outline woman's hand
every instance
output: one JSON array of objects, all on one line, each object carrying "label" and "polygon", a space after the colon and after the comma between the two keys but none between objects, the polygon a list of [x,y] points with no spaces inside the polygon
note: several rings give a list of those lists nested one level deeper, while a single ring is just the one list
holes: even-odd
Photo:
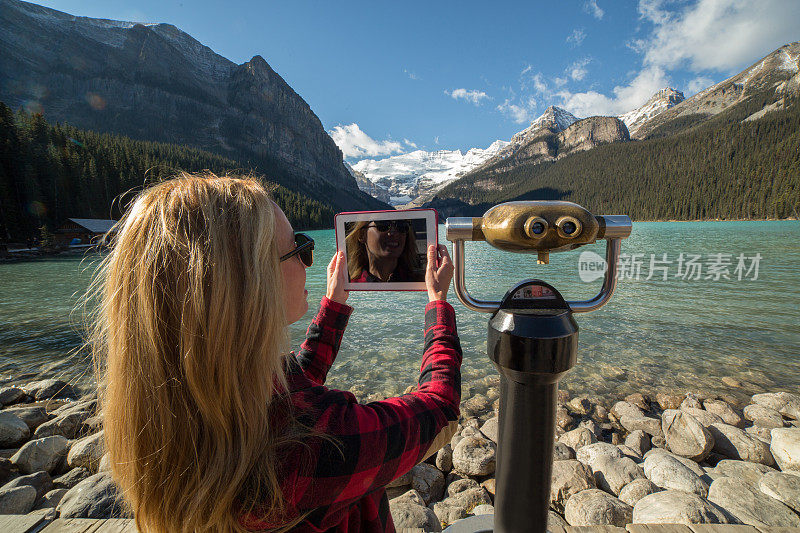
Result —
[{"label": "woman's hand", "polygon": [[441,300],[446,301],[446,297],[453,275],[454,267],[448,251],[446,245],[439,245],[437,250],[437,245],[429,245],[428,250],[427,263],[425,280],[429,301]]},{"label": "woman's hand", "polygon": [[349,291],[344,290],[344,286],[348,279],[348,275],[347,266],[344,259],[344,252],[338,251],[332,258],[327,268],[327,288],[326,297],[331,300],[344,305],[349,295]]}]

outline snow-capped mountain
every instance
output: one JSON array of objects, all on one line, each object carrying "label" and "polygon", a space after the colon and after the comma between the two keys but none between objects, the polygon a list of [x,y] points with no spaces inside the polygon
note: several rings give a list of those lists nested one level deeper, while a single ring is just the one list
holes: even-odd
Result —
[{"label": "snow-capped mountain", "polygon": [[682,102],[685,98],[683,93],[672,88],[664,88],[655,94],[644,104],[641,107],[618,116],[626,125],[629,131],[632,138],[643,124],[664,111]]},{"label": "snow-capped mountain", "polygon": [[[419,150],[378,160],[364,159],[352,165],[353,175],[361,174],[374,184],[375,188],[385,191],[389,196],[391,204],[396,206],[407,204],[422,194],[435,190],[441,187],[479,165],[496,154],[509,144],[505,141],[497,140],[485,149],[473,148],[464,153],[458,150],[444,150],[431,152]],[[360,189],[377,197],[375,190],[358,180]]]}]

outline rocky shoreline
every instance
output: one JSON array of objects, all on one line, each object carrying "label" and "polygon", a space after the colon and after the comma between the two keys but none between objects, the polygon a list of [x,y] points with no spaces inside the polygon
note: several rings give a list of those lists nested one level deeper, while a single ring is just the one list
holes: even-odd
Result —
[{"label": "rocky shoreline", "polygon": [[[549,519],[553,526],[625,525],[629,523],[707,523],[800,528],[800,394],[781,392],[755,394],[745,403],[732,398],[697,394],[632,394],[610,405],[585,397],[570,398],[562,391],[559,396]],[[54,518],[126,518],[103,451],[103,434],[95,395],[79,396],[68,384],[57,380],[45,380],[25,385],[0,388],[0,514],[41,514]],[[395,527],[439,531],[456,521],[473,515],[493,513],[497,429],[497,387],[491,387],[488,394],[466,398],[462,403],[462,419],[450,443],[387,487]]]}]

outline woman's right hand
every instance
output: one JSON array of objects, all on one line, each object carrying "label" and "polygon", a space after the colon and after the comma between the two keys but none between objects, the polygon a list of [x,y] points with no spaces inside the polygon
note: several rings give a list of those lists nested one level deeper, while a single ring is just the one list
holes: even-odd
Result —
[{"label": "woman's right hand", "polygon": [[427,262],[425,280],[429,301],[441,300],[446,302],[446,297],[453,275],[454,267],[447,248],[445,245],[431,245],[428,247]]}]

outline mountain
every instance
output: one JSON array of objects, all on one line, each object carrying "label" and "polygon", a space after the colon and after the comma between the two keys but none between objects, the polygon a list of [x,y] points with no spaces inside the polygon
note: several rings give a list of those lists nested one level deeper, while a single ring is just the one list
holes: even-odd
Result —
[{"label": "mountain", "polygon": [[382,208],[386,205],[360,192],[354,179],[344,166],[342,154],[307,103],[258,55],[238,66],[170,24],[147,24],[80,17],[17,0],[0,0],[0,79],[0,99],[13,109],[24,107],[30,111],[41,111],[49,122],[66,122],[79,128],[122,135],[135,139],[172,143],[215,152],[266,173],[274,181],[341,209]]},{"label": "mountain", "polygon": [[642,125],[654,118],[661,113],[685,100],[684,94],[672,88],[665,88],[653,95],[645,104],[634,110],[619,116],[619,117],[626,125],[632,138],[635,138],[637,132]]},{"label": "mountain", "polygon": [[[508,143],[499,139],[485,149],[473,148],[464,153],[458,150],[446,150],[430,152],[419,150],[379,160],[364,159],[351,166],[353,174],[362,190],[380,199],[389,198],[389,203],[397,206],[407,204],[418,197],[434,191],[476,167],[502,150]],[[360,175],[368,181],[360,179]]]}]

